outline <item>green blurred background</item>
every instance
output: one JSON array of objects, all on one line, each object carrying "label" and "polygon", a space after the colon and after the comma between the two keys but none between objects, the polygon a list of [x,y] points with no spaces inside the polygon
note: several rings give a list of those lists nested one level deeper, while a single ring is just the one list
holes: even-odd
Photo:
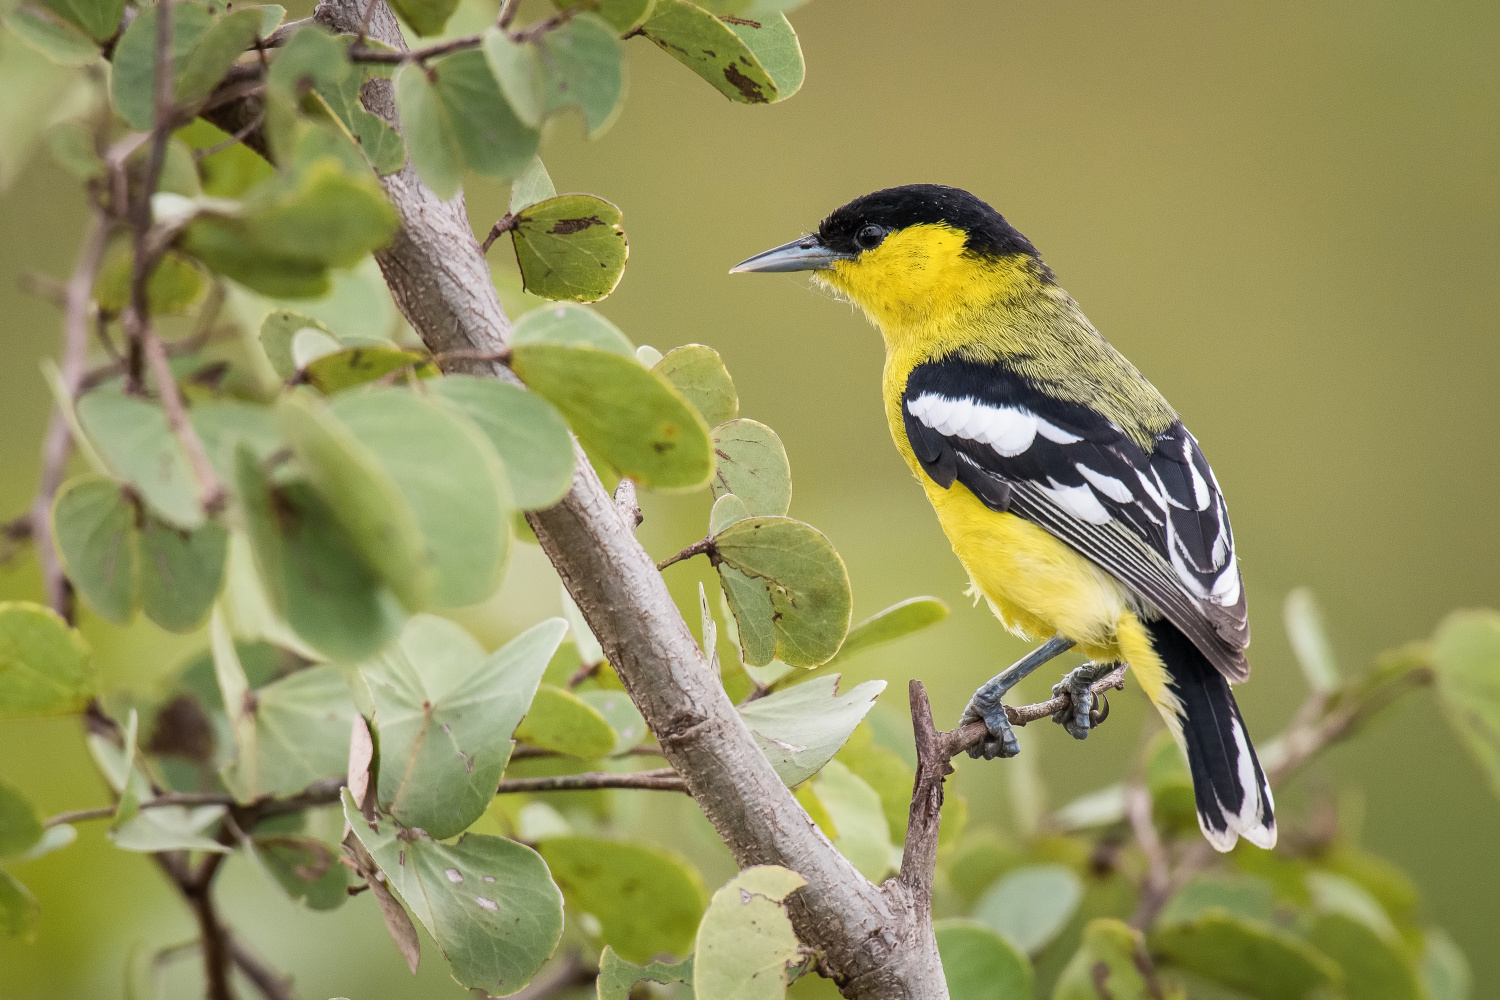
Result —
[{"label": "green blurred background", "polygon": [[[632,93],[616,126],[590,144],[571,121],[550,136],[543,152],[559,189],[597,192],[623,207],[633,255],[620,290],[600,307],[639,344],[709,343],[722,353],[739,386],[743,413],[772,423],[788,446],[796,483],[792,514],[826,530],[849,564],[858,619],[908,595],[933,593],[955,609],[938,630],[861,659],[852,674],[890,680],[881,708],[900,721],[908,677],[925,679],[941,723],[952,723],[975,685],[1025,650],[961,595],[966,581],[918,488],[890,445],[877,390],[882,348],[862,318],[792,276],[726,276],[733,262],[812,228],[826,211],[869,189],[922,180],[963,186],[990,201],[1031,238],[1101,330],[1174,402],[1204,446],[1231,501],[1254,622],[1254,680],[1238,692],[1251,731],[1266,740],[1288,721],[1305,691],[1279,622],[1283,596],[1300,583],[1316,589],[1345,671],[1363,670],[1381,650],[1428,634],[1450,608],[1500,604],[1500,421],[1493,382],[1500,367],[1500,8],[1491,2],[1209,5],[995,2],[912,4],[818,0],[793,14],[809,67],[802,93],[775,108],[734,106],[642,39],[629,43]],[[1314,768],[1283,799],[1294,823],[1301,802],[1342,795],[1363,842],[1416,877],[1432,920],[1448,928],[1474,964],[1477,998],[1500,996],[1500,806],[1424,694],[1409,699]],[[94,824],[73,848],[16,870],[44,906],[36,943],[0,942],[0,997],[119,996],[127,953],[189,938],[192,921],[145,857],[111,850]],[[79,190],[42,156],[0,201],[0,342],[11,362],[0,369],[0,514],[19,513],[31,499],[48,400],[35,363],[57,349],[57,312],[17,289],[22,270],[65,275],[84,219]],[[231,922],[296,980],[303,997],[460,996],[431,947],[417,980],[409,979],[367,898],[326,916],[295,909],[237,859],[226,873]],[[0,724],[0,769],[48,813],[105,801],[72,720]],[[1148,715],[1134,691],[1117,698],[1113,720],[1083,745],[1048,724],[1026,730],[1026,759],[1039,768],[1053,806],[1127,774]],[[83,626],[110,681],[145,689],[203,641],[103,626],[85,614]],[[491,642],[557,605],[537,551],[522,550],[503,595],[467,617]],[[962,761],[956,781],[978,822],[1008,823],[1015,764]],[[643,541],[660,556],[702,534],[704,498],[647,498]],[[37,596],[30,554],[0,568],[0,598]],[[504,186],[472,183],[469,206],[481,231],[505,210]],[[698,576],[684,566],[669,578],[686,605]],[[191,968],[168,977],[174,996],[197,992]],[[685,813],[662,813],[658,836],[671,841]],[[1036,677],[1024,695],[1041,695],[1053,678]]]}]

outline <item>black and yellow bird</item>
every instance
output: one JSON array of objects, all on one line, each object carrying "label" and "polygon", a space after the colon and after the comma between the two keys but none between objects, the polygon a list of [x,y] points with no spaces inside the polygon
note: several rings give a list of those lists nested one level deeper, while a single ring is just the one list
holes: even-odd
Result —
[{"label": "black and yellow bird", "polygon": [[1240,836],[1266,849],[1276,842],[1272,797],[1229,685],[1247,679],[1248,611],[1224,497],[1199,445],[1161,394],[1097,332],[1027,239],[989,205],[963,190],[937,185],[909,185],[866,194],[828,215],[815,233],[745,260],[733,272],[814,271],[814,281],[861,307],[885,340],[884,399],[894,442],[925,490],[972,584],[1011,633],[1045,644],[977,691],[964,720],[984,720],[989,735],[974,752],[989,758],[1013,755],[1018,749],[1000,698],[1019,678],[1075,644],[1089,659],[1053,690],[1071,692],[1071,707],[1059,720],[1080,740],[1090,728],[1091,683],[1125,661],[1187,755],[1201,829],[1213,847],[1227,852]]}]

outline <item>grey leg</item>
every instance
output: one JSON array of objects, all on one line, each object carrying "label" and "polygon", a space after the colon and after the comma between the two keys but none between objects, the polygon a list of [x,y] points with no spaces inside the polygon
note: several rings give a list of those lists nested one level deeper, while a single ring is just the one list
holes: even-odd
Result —
[{"label": "grey leg", "polygon": [[1053,686],[1052,691],[1054,697],[1066,692],[1069,696],[1069,703],[1053,715],[1053,719],[1064,727],[1066,731],[1076,739],[1081,740],[1085,739],[1096,720],[1092,716],[1095,697],[1090,690],[1093,683],[1105,676],[1114,668],[1115,664],[1110,662],[1100,663],[1090,662],[1081,665],[1070,672],[1057,684]]},{"label": "grey leg", "polygon": [[1001,699],[1004,694],[1032,672],[1050,660],[1072,648],[1075,642],[1061,636],[1055,636],[980,687],[974,694],[961,719],[960,726],[982,720],[988,731],[987,737],[967,751],[971,757],[991,760],[997,757],[1013,757],[1020,751]]}]

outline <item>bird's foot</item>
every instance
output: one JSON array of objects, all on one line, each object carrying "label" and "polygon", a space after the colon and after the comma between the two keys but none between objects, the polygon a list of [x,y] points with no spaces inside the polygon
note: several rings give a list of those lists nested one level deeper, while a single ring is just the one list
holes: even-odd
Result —
[{"label": "bird's foot", "polygon": [[970,758],[989,760],[1014,757],[1019,753],[1019,746],[1001,698],[1004,692],[993,690],[992,685],[986,685],[977,691],[964,711],[960,721],[960,728],[975,722],[983,722],[987,731],[981,741],[968,749]]},{"label": "bird's foot", "polygon": [[1109,704],[1102,694],[1096,697],[1091,690],[1093,684],[1112,670],[1114,664],[1090,662],[1081,665],[1068,673],[1061,682],[1053,686],[1052,693],[1054,697],[1065,694],[1069,697],[1067,703],[1053,714],[1053,720],[1062,725],[1067,732],[1078,740],[1086,739],[1091,729],[1105,721],[1109,712]]}]

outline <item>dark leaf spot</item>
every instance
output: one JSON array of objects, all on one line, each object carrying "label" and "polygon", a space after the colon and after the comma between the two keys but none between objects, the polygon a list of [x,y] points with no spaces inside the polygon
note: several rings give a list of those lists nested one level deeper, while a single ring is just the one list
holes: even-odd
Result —
[{"label": "dark leaf spot", "polygon": [[727,81],[740,92],[748,103],[769,103],[768,98],[764,96],[761,86],[742,72],[732,64],[724,68],[724,75]]},{"label": "dark leaf spot", "polygon": [[597,216],[590,216],[582,218],[560,219],[555,222],[549,233],[559,235],[570,235],[596,225],[601,226],[607,225]]}]

